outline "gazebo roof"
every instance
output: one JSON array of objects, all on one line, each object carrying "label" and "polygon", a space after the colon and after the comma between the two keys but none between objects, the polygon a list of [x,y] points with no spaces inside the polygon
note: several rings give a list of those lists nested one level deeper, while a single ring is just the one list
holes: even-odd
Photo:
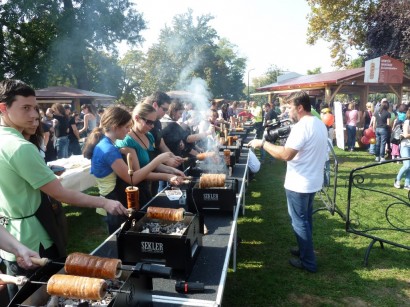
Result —
[{"label": "gazebo roof", "polygon": [[108,95],[79,89],[61,86],[51,87],[35,90],[37,99],[43,100],[64,99],[84,99],[107,100],[114,100],[117,98],[114,96]]}]

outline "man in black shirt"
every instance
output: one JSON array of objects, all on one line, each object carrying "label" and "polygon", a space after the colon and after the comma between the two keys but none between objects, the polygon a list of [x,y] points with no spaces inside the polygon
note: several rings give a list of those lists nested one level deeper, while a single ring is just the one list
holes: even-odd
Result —
[{"label": "man in black shirt", "polygon": [[[154,138],[155,142],[155,146],[154,155],[156,156],[162,153],[167,152],[171,152],[169,148],[166,145],[162,137],[162,126],[160,120],[168,111],[169,106],[171,102],[171,98],[165,93],[160,91],[156,91],[151,95],[144,100],[144,103],[147,103],[151,105],[155,108],[157,115],[157,119],[154,124],[154,126],[150,131]],[[166,163],[169,166],[177,168],[183,161],[183,158],[175,155]],[[152,193],[155,195],[157,191],[157,187],[154,181],[152,184]],[[166,183],[160,181],[159,186],[159,190],[165,187]]]}]

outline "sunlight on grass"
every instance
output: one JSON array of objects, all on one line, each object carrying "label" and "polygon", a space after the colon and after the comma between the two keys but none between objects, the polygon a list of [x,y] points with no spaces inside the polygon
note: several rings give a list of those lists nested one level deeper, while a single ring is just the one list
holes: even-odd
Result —
[{"label": "sunlight on grass", "polygon": [[253,198],[257,198],[261,197],[262,192],[261,194],[261,192],[257,192],[253,191],[251,194],[252,199]]},{"label": "sunlight on grass", "polygon": [[260,204],[255,204],[247,206],[246,205],[246,210],[257,212],[255,211],[261,211],[262,209],[262,205]]},{"label": "sunlight on grass", "polygon": [[246,263],[242,263],[238,264],[238,268],[243,269],[260,269],[264,267],[263,262],[244,262]]},{"label": "sunlight on grass", "polygon": [[261,241],[257,241],[254,240],[250,241],[242,241],[241,244],[250,245],[260,245],[265,244]]},{"label": "sunlight on grass", "polygon": [[264,221],[265,220],[259,217],[255,216],[256,217],[243,217],[238,220],[238,224],[255,223],[263,223]]}]

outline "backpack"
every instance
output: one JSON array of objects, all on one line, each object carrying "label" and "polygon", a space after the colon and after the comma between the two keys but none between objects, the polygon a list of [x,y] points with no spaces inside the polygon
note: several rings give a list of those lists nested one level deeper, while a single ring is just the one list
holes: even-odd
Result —
[{"label": "backpack", "polygon": [[403,126],[401,122],[400,124],[396,124],[391,133],[391,137],[390,142],[393,144],[399,145],[401,141],[401,135],[403,132]]}]

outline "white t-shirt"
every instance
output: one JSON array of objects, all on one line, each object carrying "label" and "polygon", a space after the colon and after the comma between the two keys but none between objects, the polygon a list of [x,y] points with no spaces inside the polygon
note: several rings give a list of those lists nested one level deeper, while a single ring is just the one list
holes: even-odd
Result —
[{"label": "white t-shirt", "polygon": [[303,116],[299,122],[294,125],[284,147],[292,148],[298,151],[295,157],[290,161],[288,161],[284,187],[289,190],[300,193],[311,193],[319,191],[322,188],[323,180],[324,165],[328,155],[327,150],[327,143],[328,135],[327,130],[323,122],[319,120],[316,116]]}]

